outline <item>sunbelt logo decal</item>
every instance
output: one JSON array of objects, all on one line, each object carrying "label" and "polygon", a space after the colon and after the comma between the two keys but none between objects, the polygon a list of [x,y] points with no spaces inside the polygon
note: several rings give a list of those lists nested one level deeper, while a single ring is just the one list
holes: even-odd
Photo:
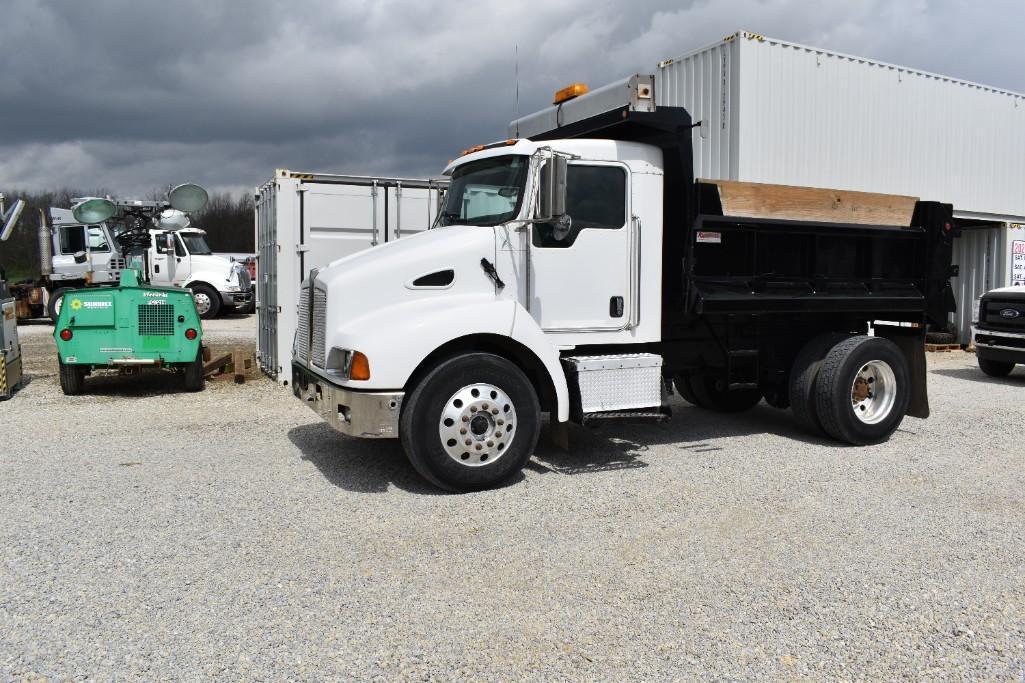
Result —
[{"label": "sunbelt logo decal", "polygon": [[106,300],[90,300],[82,301],[81,299],[75,298],[70,303],[72,310],[78,311],[83,308],[90,309],[106,309],[112,307],[112,301]]}]

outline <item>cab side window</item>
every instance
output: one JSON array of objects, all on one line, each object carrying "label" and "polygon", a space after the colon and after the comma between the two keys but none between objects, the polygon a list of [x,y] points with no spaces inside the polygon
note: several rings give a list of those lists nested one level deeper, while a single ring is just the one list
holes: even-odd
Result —
[{"label": "cab side window", "polygon": [[[572,228],[566,239],[559,241],[552,237],[553,225],[544,223],[535,224],[533,232],[533,244],[538,247],[561,248],[571,247],[582,230],[589,229],[622,229],[627,223],[626,173],[623,168],[612,166],[593,166],[570,164],[567,170],[567,212],[572,220]],[[542,192],[548,191],[546,187],[541,187]]]},{"label": "cab side window", "polygon": [[110,252],[110,247],[107,242],[105,233],[103,231],[99,226],[89,226],[88,231],[88,236],[90,251],[99,252]]},{"label": "cab side window", "polygon": [[84,252],[86,247],[84,226],[78,225],[72,226],[61,226],[59,229],[59,240],[62,254],[74,254],[78,252]]}]

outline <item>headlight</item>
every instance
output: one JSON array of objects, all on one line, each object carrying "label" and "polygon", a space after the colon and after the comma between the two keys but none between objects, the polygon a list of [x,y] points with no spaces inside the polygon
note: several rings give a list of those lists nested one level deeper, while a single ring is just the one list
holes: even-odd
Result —
[{"label": "headlight", "polygon": [[973,321],[978,322],[980,318],[981,303],[981,299],[976,299],[973,304]]},{"label": "headlight", "polygon": [[344,380],[364,381],[370,379],[370,369],[368,357],[360,352],[346,349],[332,348],[329,353],[326,365],[326,371],[339,377]]}]

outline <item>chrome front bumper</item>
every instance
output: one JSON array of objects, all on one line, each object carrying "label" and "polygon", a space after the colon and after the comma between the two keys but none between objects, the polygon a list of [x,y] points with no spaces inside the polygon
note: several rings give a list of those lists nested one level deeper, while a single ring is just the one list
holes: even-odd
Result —
[{"label": "chrome front bumper", "polygon": [[293,394],[331,425],[334,429],[347,435],[366,438],[397,438],[399,434],[399,418],[404,392],[364,392],[354,391],[335,385],[294,362],[292,368],[292,382]]},{"label": "chrome front bumper", "polygon": [[219,292],[222,301],[222,305],[228,307],[242,308],[252,302],[253,298],[253,292],[251,289],[247,291],[233,292]]},{"label": "chrome front bumper", "polygon": [[[981,347],[1003,350],[1020,352],[1025,353],[1025,349],[1020,344],[1025,339],[1025,333],[1020,333],[986,329],[972,326],[973,342],[976,347],[983,346]],[[1013,340],[1018,342],[1019,344],[1015,345],[1004,340]],[[978,339],[981,334],[983,340]]]}]

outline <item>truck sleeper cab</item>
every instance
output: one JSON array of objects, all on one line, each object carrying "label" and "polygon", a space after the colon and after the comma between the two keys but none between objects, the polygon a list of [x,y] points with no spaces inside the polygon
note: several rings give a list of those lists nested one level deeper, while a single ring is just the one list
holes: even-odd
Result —
[{"label": "truck sleeper cab", "polygon": [[[776,408],[792,407],[797,422],[810,431],[859,445],[886,440],[906,414],[927,417],[923,339],[918,328],[873,325],[874,319],[918,323],[945,319],[954,302],[949,286],[952,228],[950,206],[900,197],[900,210],[881,225],[737,214],[723,185],[693,182],[690,157],[690,116],[679,107],[640,112],[624,107],[548,134],[475,148],[445,169],[452,182],[434,230],[337,261],[311,273],[302,286],[293,363],[293,392],[340,432],[359,437],[398,437],[416,470],[438,487],[461,491],[495,486],[523,468],[536,444],[542,411],[556,424],[668,420],[668,393],[675,389],[687,400],[706,410],[740,412],[764,399]],[[811,191],[826,207],[834,205],[832,191]]]}]

